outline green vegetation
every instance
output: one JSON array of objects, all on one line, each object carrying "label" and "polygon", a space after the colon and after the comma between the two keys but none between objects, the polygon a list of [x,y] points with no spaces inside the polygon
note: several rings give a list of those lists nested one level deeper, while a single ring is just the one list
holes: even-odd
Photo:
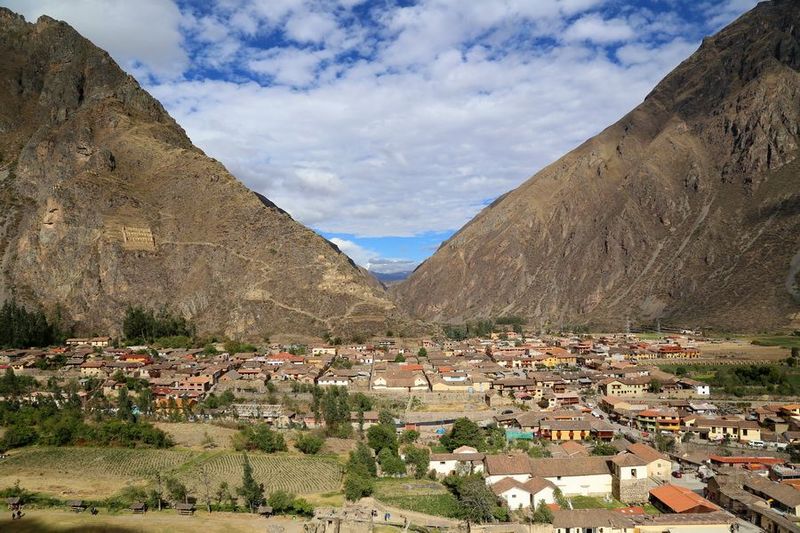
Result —
[{"label": "green vegetation", "polygon": [[0,347],[15,348],[44,347],[60,340],[61,335],[57,327],[49,322],[42,311],[29,311],[12,300],[4,303],[0,309]]},{"label": "green vegetation", "polygon": [[442,482],[458,501],[459,506],[458,517],[467,521],[481,523],[495,520],[508,521],[508,509],[499,504],[497,497],[486,484],[481,474],[470,474],[465,476],[449,475]]},{"label": "green vegetation", "polygon": [[458,501],[454,495],[448,491],[446,487],[436,481],[424,480],[391,479],[385,478],[377,482],[374,494],[375,498],[388,505],[412,511],[450,518],[459,518],[461,514],[461,509]]},{"label": "green vegetation", "polygon": [[349,459],[345,469],[346,473],[345,480],[345,497],[351,501],[356,501],[362,497],[371,495],[375,489],[375,478],[377,475],[377,465],[371,451],[363,442],[359,442],[355,450],[350,452]]},{"label": "green vegetation", "polygon": [[483,430],[474,422],[467,418],[460,418],[455,420],[451,429],[446,434],[441,437],[440,442],[449,452],[462,446],[469,446],[475,448],[480,451],[485,451],[486,447],[486,438]]},{"label": "green vegetation", "polygon": [[612,456],[617,454],[618,450],[614,446],[609,443],[601,442],[597,442],[593,447],[591,451],[591,455],[600,456]]},{"label": "green vegetation", "polygon": [[304,454],[311,455],[317,454],[325,443],[325,439],[321,436],[314,433],[300,433],[295,440],[295,447]]},{"label": "green vegetation", "polygon": [[282,434],[273,430],[266,424],[255,424],[243,427],[238,434],[233,437],[233,446],[238,451],[248,451],[259,450],[267,453],[271,453],[288,450]]},{"label": "green vegetation", "polygon": [[613,499],[607,500],[604,498],[578,495],[568,498],[574,509],[614,509],[626,507],[624,503]]},{"label": "green vegetation", "polygon": [[245,453],[244,460],[242,478],[242,483],[237,492],[243,499],[250,512],[254,512],[257,507],[263,503],[264,499],[264,485],[257,483],[253,476],[253,470],[247,455]]},{"label": "green vegetation", "polygon": [[762,346],[778,346],[788,348],[800,348],[800,331],[796,331],[791,335],[786,335],[764,336],[758,337],[752,340],[752,344]]},{"label": "green vegetation", "polygon": [[684,364],[680,365],[659,365],[661,369],[678,375],[685,375],[693,379],[704,382],[728,394],[737,396],[770,394],[791,396],[800,394],[800,366],[775,364],[747,365],[707,365]]},{"label": "green vegetation", "polygon": [[554,517],[552,512],[544,500],[540,500],[532,514],[531,519],[533,523],[552,523],[554,518]]},{"label": "green vegetation", "polygon": [[194,325],[181,316],[174,315],[164,306],[157,312],[138,306],[132,306],[127,308],[123,323],[123,332],[126,339],[133,344],[153,342],[157,339],[162,339],[170,337],[194,337],[196,331]]},{"label": "green vegetation", "polygon": [[81,409],[81,402],[75,392],[57,402],[55,398],[42,398],[35,404],[22,403],[14,400],[0,402],[0,426],[7,428],[0,442],[0,449],[4,450],[38,444],[48,446],[67,446],[75,444],[105,446],[167,448],[174,444],[167,434],[148,423],[137,421],[132,414],[132,405],[126,394],[127,390],[123,388],[120,392],[118,419],[101,419],[97,421],[87,422]]}]

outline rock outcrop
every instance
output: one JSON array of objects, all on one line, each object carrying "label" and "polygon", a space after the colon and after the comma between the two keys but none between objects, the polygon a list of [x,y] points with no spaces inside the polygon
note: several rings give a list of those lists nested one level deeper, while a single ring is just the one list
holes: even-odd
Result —
[{"label": "rock outcrop", "polygon": [[699,50],[668,75],[634,111],[486,208],[417,269],[408,280],[394,288],[399,302],[415,315],[429,319],[450,321],[515,314],[539,324],[612,326],[661,322],[679,325],[707,326],[728,330],[766,330],[798,323],[800,308],[800,160],[800,2],[779,0],[762,3],[715,36],[705,40]]},{"label": "rock outcrop", "polygon": [[34,25],[8,10],[0,9],[0,259],[0,299],[12,298],[52,313],[57,308],[81,333],[118,333],[126,305],[137,303],[154,309],[165,305],[193,320],[200,331],[244,338],[279,333],[319,335],[326,331],[341,335],[402,330],[404,321],[379,284],[333,245],[295,221],[267,199],[247,189],[218,162],[204,155],[166,111],[107,55],[66,24],[43,16]]}]

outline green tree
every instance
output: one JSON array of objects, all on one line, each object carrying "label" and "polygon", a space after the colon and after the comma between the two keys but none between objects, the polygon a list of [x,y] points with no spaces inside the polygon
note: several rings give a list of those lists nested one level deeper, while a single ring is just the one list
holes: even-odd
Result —
[{"label": "green tree", "polygon": [[370,427],[367,431],[367,440],[370,447],[377,453],[384,449],[389,449],[395,452],[398,448],[397,435],[394,427],[383,424],[378,424]]},{"label": "green tree", "polygon": [[413,468],[413,473],[415,478],[420,479],[427,473],[430,462],[430,451],[426,448],[416,447],[412,445],[408,445],[403,449],[405,462]]},{"label": "green tree", "polygon": [[404,444],[412,444],[416,442],[420,436],[419,432],[415,430],[406,430],[401,433],[400,438],[400,442]]},{"label": "green tree", "polygon": [[347,474],[344,485],[345,487],[345,496],[348,501],[357,501],[361,498],[371,495],[374,491],[375,485],[374,479],[361,473],[354,472]]},{"label": "green tree", "polygon": [[282,490],[278,490],[272,493],[271,493],[267,500],[270,507],[272,507],[274,513],[279,514],[287,513],[292,509],[295,498],[294,495]]},{"label": "green tree", "polygon": [[545,523],[552,524],[554,517],[551,509],[547,505],[544,499],[540,500],[532,514],[532,522],[537,523]]},{"label": "green tree", "polygon": [[256,482],[253,476],[253,471],[247,454],[244,454],[244,463],[243,468],[242,483],[237,492],[242,497],[250,512],[254,512],[257,507],[263,503],[264,499],[264,489],[263,485]]},{"label": "green tree", "polygon": [[452,452],[453,450],[462,446],[469,446],[481,451],[485,449],[485,442],[483,432],[477,424],[468,418],[460,418],[455,420],[450,431],[441,437],[440,442],[448,451]]},{"label": "green tree", "polygon": [[648,391],[651,393],[660,393],[662,390],[662,385],[661,381],[656,378],[652,378],[649,383],[648,386]]},{"label": "green tree", "polygon": [[362,472],[369,477],[375,477],[377,474],[377,468],[375,460],[370,449],[362,442],[358,442],[355,450],[350,452],[348,462],[345,469],[349,472],[354,471]]},{"label": "green tree", "polygon": [[321,436],[311,433],[307,433],[305,434],[299,434],[295,440],[295,447],[303,453],[312,455],[318,453],[324,444],[325,440]]},{"label": "green tree", "polygon": [[378,454],[378,458],[381,468],[382,474],[385,476],[394,476],[405,475],[406,471],[406,467],[404,462],[398,455],[396,450],[387,447],[382,449]]},{"label": "green tree", "polygon": [[135,422],[135,417],[133,413],[133,404],[129,397],[127,387],[123,386],[118,390],[117,405],[117,416],[122,420],[130,422]]},{"label": "green tree", "polygon": [[601,442],[597,442],[593,447],[591,451],[591,455],[598,456],[610,456],[615,455],[619,452],[615,447],[608,443]]},{"label": "green tree", "polygon": [[187,501],[188,493],[186,486],[174,477],[168,477],[164,479],[166,491],[173,504]]},{"label": "green tree", "polygon": [[427,357],[428,355],[427,349],[423,347],[421,347],[417,353],[418,357]]}]

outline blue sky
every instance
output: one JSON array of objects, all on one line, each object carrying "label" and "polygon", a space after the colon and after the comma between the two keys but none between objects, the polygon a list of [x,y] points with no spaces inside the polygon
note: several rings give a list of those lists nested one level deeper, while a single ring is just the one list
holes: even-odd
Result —
[{"label": "blue sky", "polygon": [[43,13],[66,21],[107,51],[165,105],[199,147],[225,164],[235,176],[338,245],[357,262],[385,272],[410,269],[496,197],[522,183],[534,173],[607,126],[638,104],[661,78],[698,47],[700,41],[754,6],[757,0],[218,0],[0,0],[32,21]]}]

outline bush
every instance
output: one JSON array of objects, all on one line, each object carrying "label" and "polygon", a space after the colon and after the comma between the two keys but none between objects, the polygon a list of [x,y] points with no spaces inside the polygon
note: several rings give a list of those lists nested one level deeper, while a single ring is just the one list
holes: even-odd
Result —
[{"label": "bush", "polygon": [[348,501],[357,501],[361,498],[373,494],[375,487],[374,479],[359,473],[348,473],[344,483],[345,487],[345,496]]},{"label": "bush", "polygon": [[312,433],[308,433],[306,434],[299,434],[295,441],[295,447],[304,454],[312,455],[318,453],[324,444],[325,440],[322,437]]},{"label": "bush", "polygon": [[257,425],[247,426],[241,430],[234,438],[234,448],[238,451],[248,450],[246,451],[259,450],[269,453],[273,453],[279,451],[286,451],[287,447],[283,436],[279,433],[273,430],[266,424],[255,424]]}]

